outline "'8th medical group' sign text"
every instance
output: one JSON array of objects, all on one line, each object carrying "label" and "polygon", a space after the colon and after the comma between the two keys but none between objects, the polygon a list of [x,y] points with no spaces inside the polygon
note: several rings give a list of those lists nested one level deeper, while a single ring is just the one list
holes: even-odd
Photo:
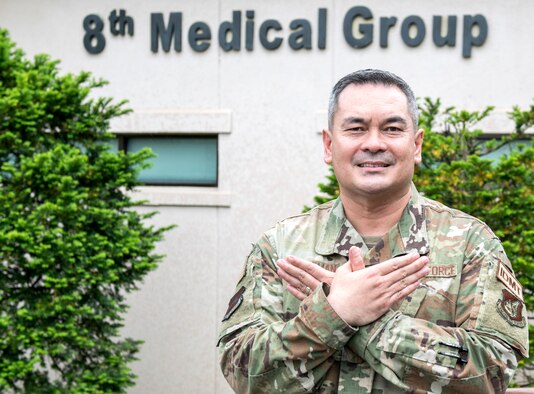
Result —
[{"label": "'8th medical group' sign text", "polygon": [[[230,18],[215,26],[203,21],[186,22],[186,17],[182,12],[158,13],[150,13],[151,52],[157,53],[161,50],[165,52],[173,51],[180,53],[187,44],[194,52],[203,52],[218,44],[223,51],[254,51],[258,46],[266,50],[273,51],[281,47],[285,41],[292,50],[326,50],[328,28],[327,23],[327,8],[318,8],[316,19],[312,20],[300,18],[294,19],[285,27],[278,19],[258,19],[255,10],[233,11]],[[435,15],[425,21],[421,16],[411,15],[401,18],[394,16],[375,16],[370,9],[364,6],[354,6],[345,13],[341,27],[346,44],[355,49],[366,48],[377,41],[380,48],[388,48],[391,35],[399,33],[403,43],[408,47],[416,47],[422,44],[425,39],[431,39],[436,48],[460,46],[463,58],[470,58],[474,47],[482,47],[488,36],[488,22],[482,14],[460,16],[452,15],[443,16]],[[100,54],[105,48],[107,30],[113,36],[134,35],[134,18],[124,10],[113,10],[105,20],[100,16],[95,14],[87,15],[82,22],[85,32],[83,41],[85,49],[92,54]]]}]

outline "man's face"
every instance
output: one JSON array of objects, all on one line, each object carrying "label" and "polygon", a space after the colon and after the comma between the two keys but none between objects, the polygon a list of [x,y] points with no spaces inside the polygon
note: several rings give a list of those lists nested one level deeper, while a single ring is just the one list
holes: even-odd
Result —
[{"label": "man's face", "polygon": [[414,164],[421,161],[422,130],[414,131],[415,126],[408,110],[407,98],[399,88],[392,86],[367,84],[363,85],[349,85],[340,93],[337,111],[334,116],[331,130],[323,131],[324,159],[327,164],[332,164],[340,186],[341,193],[350,196],[376,197],[380,196],[393,197],[400,196],[408,192],[414,172]]}]

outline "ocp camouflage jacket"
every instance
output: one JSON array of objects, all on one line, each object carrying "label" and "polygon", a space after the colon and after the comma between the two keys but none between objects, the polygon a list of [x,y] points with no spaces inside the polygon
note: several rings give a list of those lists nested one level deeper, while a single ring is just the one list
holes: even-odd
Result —
[{"label": "ocp camouflage jacket", "polygon": [[[330,393],[391,393],[404,392],[427,393],[501,393],[505,391],[520,358],[528,356],[528,322],[521,289],[499,240],[484,223],[468,215],[421,196],[412,185],[412,196],[399,221],[370,251],[345,216],[340,199],[319,206],[306,213],[283,220],[262,236],[248,257],[222,325],[219,340],[222,372],[236,393],[300,393],[307,392]],[[328,287],[325,283],[301,302],[288,292],[276,272],[276,260],[291,255],[301,257],[332,271],[347,261],[348,250],[353,244],[361,248],[366,265],[373,265],[414,250],[429,257],[430,272],[417,290],[373,323],[360,327],[351,327],[338,316],[327,301]]]}]

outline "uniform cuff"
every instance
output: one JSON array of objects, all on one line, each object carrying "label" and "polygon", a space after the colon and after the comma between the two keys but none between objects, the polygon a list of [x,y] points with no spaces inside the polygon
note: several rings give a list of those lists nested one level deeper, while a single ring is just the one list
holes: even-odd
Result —
[{"label": "uniform cuff", "polygon": [[364,358],[365,352],[368,346],[375,338],[384,328],[388,323],[398,315],[400,315],[401,312],[390,310],[378,319],[371,323],[365,326],[361,326],[356,335],[352,336],[348,343],[348,347],[360,357]]},{"label": "uniform cuff", "polygon": [[302,319],[315,334],[328,346],[337,350],[343,348],[349,340],[358,330],[348,324],[337,314],[329,303],[325,292],[327,285],[323,283],[316,288],[313,294],[302,301],[300,308],[300,314]]}]

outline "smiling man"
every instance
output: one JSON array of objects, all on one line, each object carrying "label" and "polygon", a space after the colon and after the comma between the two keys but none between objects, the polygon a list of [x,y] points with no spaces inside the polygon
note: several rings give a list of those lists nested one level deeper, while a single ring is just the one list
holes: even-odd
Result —
[{"label": "smiling man", "polygon": [[329,102],[329,128],[323,131],[324,161],[333,166],[341,190],[338,199],[282,221],[262,236],[249,255],[223,321],[219,342],[222,371],[233,389],[239,393],[313,392],[324,393],[395,393],[399,392],[478,393],[504,392],[520,358],[527,356],[528,327],[521,289],[499,240],[484,223],[468,215],[421,196],[412,183],[414,166],[421,161],[423,131],[417,129],[417,105],[411,88],[395,74],[378,70],[361,70],[343,77],[334,87]]}]

